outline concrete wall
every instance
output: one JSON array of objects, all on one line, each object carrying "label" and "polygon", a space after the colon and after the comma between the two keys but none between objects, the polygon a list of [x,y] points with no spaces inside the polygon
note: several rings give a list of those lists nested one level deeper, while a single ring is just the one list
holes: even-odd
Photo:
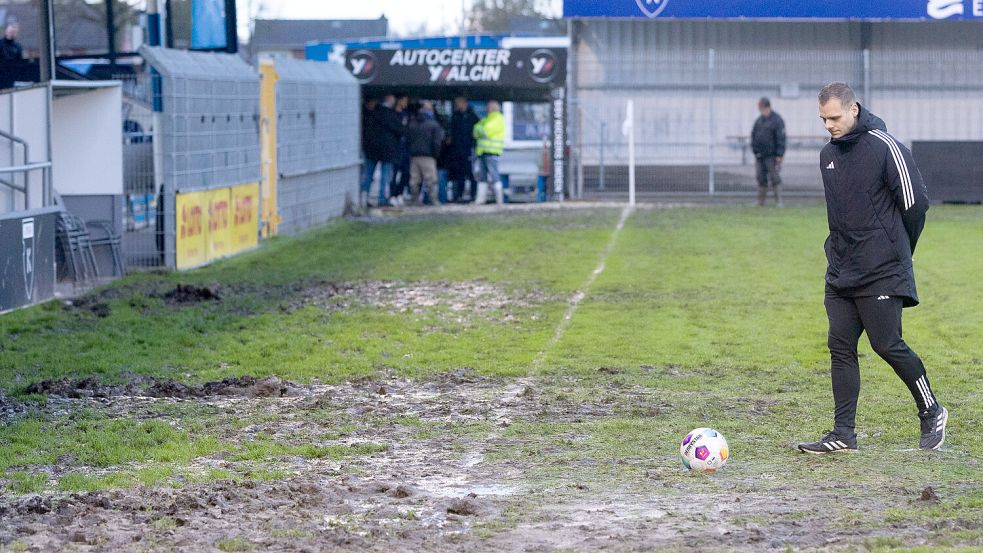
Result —
[{"label": "concrete wall", "polygon": [[56,86],[52,106],[52,135],[53,185],[61,196],[88,195],[119,195],[123,194],[121,87],[117,85],[98,88],[81,88]]}]

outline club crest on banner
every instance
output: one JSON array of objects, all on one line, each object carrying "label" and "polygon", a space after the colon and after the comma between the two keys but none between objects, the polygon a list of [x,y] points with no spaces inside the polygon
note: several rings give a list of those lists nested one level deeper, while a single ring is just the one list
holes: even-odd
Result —
[{"label": "club crest on banner", "polygon": [[22,220],[22,239],[23,273],[25,294],[28,302],[32,301],[35,281],[34,263],[35,255],[35,235],[34,218],[27,218]]},{"label": "club crest on banner", "polygon": [[643,13],[650,18],[655,18],[663,12],[670,0],[634,0]]}]

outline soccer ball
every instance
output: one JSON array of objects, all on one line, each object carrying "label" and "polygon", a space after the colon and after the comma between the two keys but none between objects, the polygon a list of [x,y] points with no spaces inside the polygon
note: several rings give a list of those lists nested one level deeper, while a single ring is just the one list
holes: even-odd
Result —
[{"label": "soccer ball", "polygon": [[688,433],[681,442],[680,453],[684,467],[689,470],[705,472],[714,472],[722,467],[730,456],[727,442],[723,435],[711,428],[697,428]]}]

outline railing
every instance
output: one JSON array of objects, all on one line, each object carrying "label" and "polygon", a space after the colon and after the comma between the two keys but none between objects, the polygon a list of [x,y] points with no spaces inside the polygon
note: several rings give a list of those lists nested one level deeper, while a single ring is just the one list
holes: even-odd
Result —
[{"label": "railing", "polygon": [[24,173],[24,185],[20,186],[4,179],[0,178],[0,184],[23,194],[24,196],[24,209],[30,209],[31,205],[30,200],[30,186],[26,176],[32,171],[43,170],[42,206],[50,205],[50,178],[51,162],[36,162],[17,166],[0,167],[0,174],[11,174]]},{"label": "railing", "polygon": [[[31,205],[31,188],[28,178],[29,173],[36,170],[42,170],[42,206],[50,205],[51,201],[50,185],[51,181],[50,174],[51,162],[30,162],[30,148],[27,141],[0,129],[0,137],[9,140],[12,144],[19,144],[23,149],[23,164],[9,167],[0,167],[0,174],[13,174],[24,173],[23,186],[7,180],[0,177],[0,184],[24,195],[24,209],[29,209]],[[12,200],[10,208],[16,208]]]}]

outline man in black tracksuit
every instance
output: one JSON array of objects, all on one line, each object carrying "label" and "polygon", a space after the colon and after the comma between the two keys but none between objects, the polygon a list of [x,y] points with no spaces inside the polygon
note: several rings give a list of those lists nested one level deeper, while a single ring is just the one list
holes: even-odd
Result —
[{"label": "man in black tracksuit", "polygon": [[780,175],[782,161],[786,151],[786,135],[784,122],[780,115],[772,110],[770,100],[766,97],[759,99],[758,107],[760,114],[753,126],[751,136],[751,147],[756,159],[756,176],[758,184],[758,206],[765,206],[768,184],[772,186],[777,206],[782,207],[781,190],[782,181]]},{"label": "man in black tracksuit", "polygon": [[454,202],[463,203],[465,181],[470,182],[469,190],[471,201],[475,199],[476,189],[476,181],[473,171],[473,165],[475,141],[473,134],[474,127],[480,119],[469,105],[467,99],[461,95],[454,99],[454,112],[451,119],[450,130],[448,138],[449,146],[449,179],[453,184]]},{"label": "man in black tracksuit", "polygon": [[857,450],[855,419],[860,382],[857,347],[861,333],[866,330],[872,349],[892,367],[914,397],[921,421],[921,449],[937,449],[944,441],[948,412],[935,398],[921,360],[902,339],[902,309],[918,304],[911,257],[923,228],[928,207],[927,192],[909,149],[886,132],[885,122],[860,106],[851,88],[844,83],[835,82],[824,87],[819,96],[820,114],[832,139],[821,152],[820,165],[824,183],[830,233],[825,245],[827,264],[825,302],[829,323],[828,343],[831,356],[832,389],[835,403],[834,430],[818,441],[799,445],[799,449],[810,454]]}]

